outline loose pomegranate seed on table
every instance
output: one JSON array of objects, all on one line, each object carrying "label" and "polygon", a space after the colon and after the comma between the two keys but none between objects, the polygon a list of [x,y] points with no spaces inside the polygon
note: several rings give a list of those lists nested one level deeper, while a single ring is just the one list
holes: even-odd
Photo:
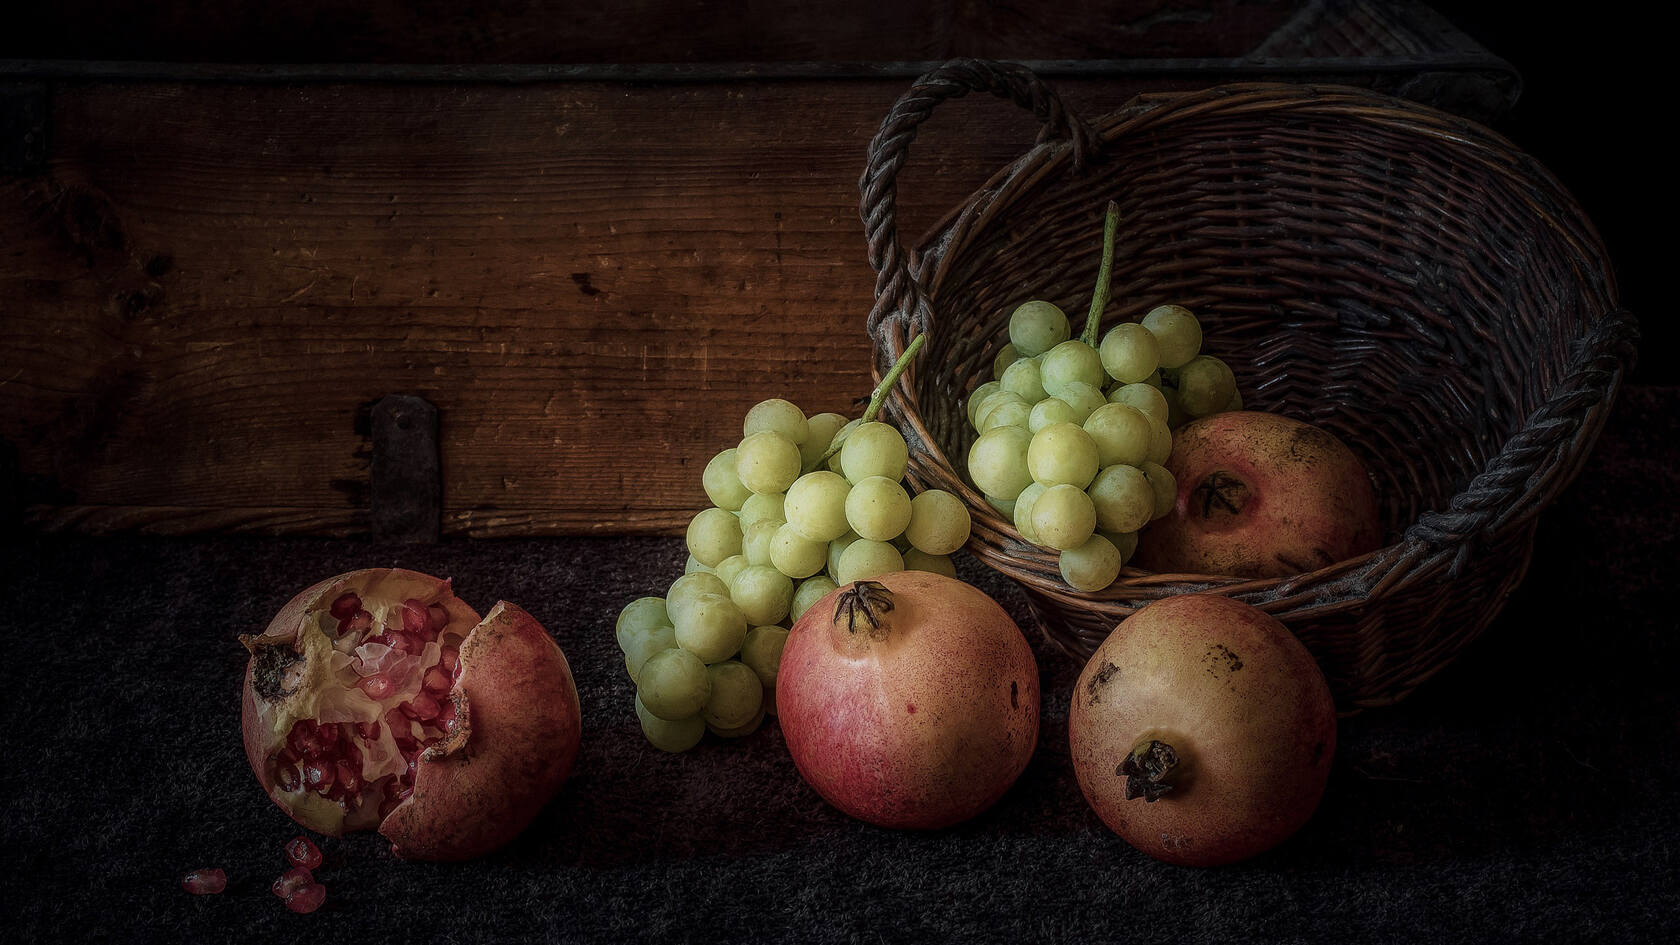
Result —
[{"label": "loose pomegranate seed on table", "polygon": [[271,886],[271,890],[278,898],[287,899],[299,890],[315,882],[311,869],[307,866],[299,865],[289,869],[278,877]]},{"label": "loose pomegranate seed on table", "polygon": [[286,856],[289,862],[296,866],[305,867],[312,870],[319,867],[322,861],[322,855],[318,847],[307,837],[300,835],[288,842],[285,847]]},{"label": "loose pomegranate seed on table", "polygon": [[285,899],[286,907],[291,911],[302,914],[312,913],[318,909],[324,901],[326,893],[325,885],[313,883],[300,888]]},{"label": "loose pomegranate seed on table", "polygon": [[181,885],[184,890],[195,895],[219,894],[226,888],[227,882],[224,870],[217,868],[206,868],[189,871],[181,878]]}]

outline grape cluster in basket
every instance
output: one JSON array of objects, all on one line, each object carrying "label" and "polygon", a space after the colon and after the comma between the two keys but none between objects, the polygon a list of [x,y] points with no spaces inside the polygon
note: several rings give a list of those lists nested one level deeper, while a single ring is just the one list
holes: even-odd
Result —
[{"label": "grape cluster in basket", "polygon": [[1062,579],[1079,591],[1097,591],[1111,585],[1137,547],[1139,529],[1172,510],[1178,486],[1165,466],[1172,449],[1172,430],[1188,420],[1243,407],[1231,369],[1218,358],[1200,354],[1203,330],[1193,313],[1180,305],[1160,305],[1137,322],[1115,325],[1096,343],[1098,321],[1107,302],[1116,214],[1111,203],[1104,236],[1104,257],[1084,336],[1072,339],[1069,319],[1057,305],[1041,299],[1024,302],[1011,313],[1007,342],[993,362],[994,379],[977,386],[967,401],[968,419],[979,434],[966,455],[970,480],[1028,541],[1056,550]]},{"label": "grape cluster in basket", "polygon": [[[642,597],[623,608],[615,629],[629,675],[636,684],[636,711],[647,740],[664,751],[681,752],[696,745],[708,730],[724,738],[750,734],[774,708],[777,671],[789,626],[814,604],[842,585],[901,570],[921,570],[956,576],[950,555],[969,540],[971,518],[961,499],[947,492],[929,489],[911,497],[902,484],[908,457],[907,443],[895,427],[871,419],[875,405],[856,421],[831,412],[808,416],[786,399],[767,399],[746,414],[739,444],[712,457],[701,478],[712,505],[694,516],[685,532],[689,557],[685,571],[662,597]],[[896,380],[896,371],[883,381],[882,392]]]}]

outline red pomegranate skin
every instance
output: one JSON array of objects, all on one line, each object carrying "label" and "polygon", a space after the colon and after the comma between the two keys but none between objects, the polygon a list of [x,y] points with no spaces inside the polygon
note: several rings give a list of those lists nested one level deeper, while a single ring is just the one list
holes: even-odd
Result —
[{"label": "red pomegranate skin", "polygon": [[1336,437],[1319,427],[1271,412],[1233,411],[1198,419],[1174,432],[1172,452],[1165,466],[1176,479],[1178,494],[1172,511],[1143,530],[1134,563],[1153,572],[1269,578],[1312,571],[1380,548],[1382,535],[1378,507],[1370,478],[1356,455]]},{"label": "red pomegranate skin", "polygon": [[851,632],[845,619],[836,620],[836,604],[854,585],[841,587],[811,607],[790,631],[778,673],[777,716],[788,748],[802,777],[828,802],[850,816],[886,828],[937,829],[969,819],[996,803],[1024,770],[1036,747],[1040,710],[1040,692],[1036,660],[1018,628],[994,600],[965,582],[926,572],[899,572],[875,578],[891,593],[893,608],[882,616],[882,629]]},{"label": "red pomegranate skin", "polygon": [[[1091,656],[1074,689],[1068,718],[1071,758],[1080,787],[1091,807],[1110,829],[1140,851],[1165,862],[1190,866],[1213,866],[1238,861],[1267,850],[1294,834],[1312,815],[1322,796],[1336,746],[1336,717],[1330,690],[1310,652],[1280,622],[1254,607],[1218,594],[1172,596],[1150,604],[1121,623]],[[1152,738],[1170,744],[1178,757],[1170,791],[1153,801],[1125,796],[1128,778],[1118,770],[1136,744]]]}]

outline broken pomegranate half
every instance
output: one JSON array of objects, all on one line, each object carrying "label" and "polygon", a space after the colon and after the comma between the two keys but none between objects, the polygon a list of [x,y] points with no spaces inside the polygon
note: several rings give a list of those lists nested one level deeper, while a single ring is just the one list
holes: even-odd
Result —
[{"label": "broken pomegranate half", "polygon": [[556,642],[529,613],[500,601],[484,619],[452,593],[450,582],[405,569],[371,569],[344,574],[319,583],[294,597],[261,635],[240,637],[250,654],[244,685],[242,728],[248,761],[269,795],[291,818],[327,836],[378,828],[402,859],[454,860],[480,856],[508,842],[531,821],[569,775],[581,739],[579,703],[569,666]]}]

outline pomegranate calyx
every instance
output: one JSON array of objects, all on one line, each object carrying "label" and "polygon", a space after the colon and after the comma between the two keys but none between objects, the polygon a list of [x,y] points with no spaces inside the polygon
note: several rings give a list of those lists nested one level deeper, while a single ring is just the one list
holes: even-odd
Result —
[{"label": "pomegranate calyx", "polygon": [[844,626],[849,632],[856,633],[861,629],[860,623],[867,624],[872,636],[879,636],[883,631],[883,618],[894,606],[891,592],[880,582],[863,580],[856,582],[837,597],[832,623]]},{"label": "pomegranate calyx", "polygon": [[1116,775],[1127,777],[1124,794],[1126,801],[1142,797],[1147,803],[1152,803],[1171,791],[1175,785],[1169,776],[1178,763],[1178,755],[1171,745],[1156,739],[1146,738],[1136,743],[1126,758],[1116,769]]},{"label": "pomegranate calyx", "polygon": [[425,749],[419,756],[422,761],[438,761],[464,749],[471,736],[469,699],[465,693],[457,689],[449,693],[449,697],[455,708],[455,714],[445,728],[445,732],[442,738]]},{"label": "pomegranate calyx", "polygon": [[1222,470],[1209,473],[1195,488],[1192,505],[1200,510],[1203,519],[1210,519],[1227,515],[1233,516],[1239,514],[1250,497],[1249,487],[1239,478]]}]

